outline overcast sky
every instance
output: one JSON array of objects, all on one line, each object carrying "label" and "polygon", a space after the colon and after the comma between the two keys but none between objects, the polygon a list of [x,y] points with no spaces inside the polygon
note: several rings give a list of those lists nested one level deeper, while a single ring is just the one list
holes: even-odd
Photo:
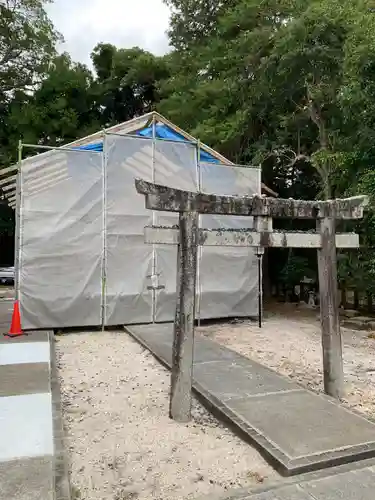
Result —
[{"label": "overcast sky", "polygon": [[162,0],[54,0],[54,4],[47,7],[47,11],[57,30],[64,35],[65,42],[60,50],[69,52],[74,60],[90,64],[90,54],[96,43],[107,42],[123,48],[130,48],[134,46],[139,46],[158,55],[163,54],[168,51],[168,41],[165,33],[168,27],[169,11]]}]

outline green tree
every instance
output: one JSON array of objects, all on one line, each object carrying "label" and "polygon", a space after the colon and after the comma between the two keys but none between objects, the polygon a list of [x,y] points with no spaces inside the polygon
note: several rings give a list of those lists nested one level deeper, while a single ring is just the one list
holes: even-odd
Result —
[{"label": "green tree", "polygon": [[[263,180],[283,196],[301,198],[342,196],[371,191],[370,173],[374,164],[375,76],[374,52],[375,14],[371,0],[240,0],[221,10],[219,4],[203,28],[202,9],[208,11],[210,2],[181,0],[169,2],[176,7],[171,30],[171,40],[176,49],[169,59],[171,78],[161,85],[165,95],[159,106],[161,111],[236,162],[262,164]],[[359,227],[367,246],[356,261],[351,258],[352,275],[364,277],[364,287],[370,286],[373,237],[372,212]]]},{"label": "green tree", "polygon": [[[48,18],[44,8],[49,0],[0,0],[0,169],[16,160],[16,142],[12,136],[10,121],[10,116],[15,105],[19,106],[28,101],[48,70],[49,64],[55,53],[55,45],[59,37]],[[9,210],[1,204],[0,209],[0,234],[4,237],[13,231],[13,221]]]},{"label": "green tree", "polygon": [[94,91],[101,110],[101,121],[103,128],[117,123],[122,122],[152,110],[159,99],[158,86],[159,80],[164,79],[168,76],[167,64],[163,57],[157,57],[148,52],[136,47],[131,49],[119,49],[109,44],[99,44],[93,50],[92,59],[97,76],[97,80]]},{"label": "green tree", "polygon": [[165,0],[165,2],[170,8],[172,12],[170,22],[171,28],[169,32],[170,41],[173,46],[180,53],[185,51],[190,52],[193,46],[201,46],[205,39],[212,38],[218,31],[218,19],[241,2],[237,0]]},{"label": "green tree", "polygon": [[[278,178],[278,188],[293,195],[293,187],[298,187],[298,196],[311,195],[319,186],[325,198],[340,193],[336,172],[348,161],[344,125],[351,137],[353,133],[346,121],[344,96],[351,98],[348,88],[363,86],[362,76],[356,72],[355,63],[358,59],[357,41],[361,41],[362,53],[368,42],[371,46],[374,29],[374,16],[369,10],[371,2],[363,0],[263,0],[242,0],[208,21],[208,29],[200,29],[204,38],[186,36],[186,44],[178,43],[176,52],[170,59],[172,78],[163,85],[167,95],[160,105],[160,109],[235,161],[247,163],[263,163],[266,183]],[[190,2],[172,2],[186,5],[175,12],[171,41],[183,36],[182,23],[194,27],[194,17],[201,7],[203,2],[190,0]],[[359,103],[352,101],[353,107]]]},{"label": "green tree", "polygon": [[44,8],[49,0],[0,0],[0,169],[16,159],[16,150],[15,143],[11,136],[12,132],[10,128],[10,116],[15,105],[19,107],[30,100],[32,94],[46,75],[52,58],[55,54],[55,45],[59,37],[47,16]]},{"label": "green tree", "polygon": [[50,0],[1,0],[0,5],[0,96],[1,101],[13,95],[15,90],[29,90],[33,88],[48,67],[51,57],[55,52],[55,46],[58,36],[46,14],[44,7]]},{"label": "green tree", "polygon": [[94,78],[90,70],[82,64],[73,63],[68,54],[62,54],[54,59],[50,64],[49,71],[45,78],[32,95],[18,95],[11,104],[8,122],[12,138],[21,137],[24,142],[39,144],[58,145],[58,146],[100,129],[100,115],[92,89]]}]

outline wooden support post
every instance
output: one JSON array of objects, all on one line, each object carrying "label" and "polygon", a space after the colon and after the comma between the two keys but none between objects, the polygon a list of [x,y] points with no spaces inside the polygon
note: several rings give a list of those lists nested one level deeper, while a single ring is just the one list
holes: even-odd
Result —
[{"label": "wooden support post", "polygon": [[179,212],[179,241],[178,250],[176,299],[177,301],[174,328],[174,336],[172,356],[170,409],[170,418],[180,422],[188,422],[191,418],[193,356],[194,346],[194,330],[195,306],[197,253],[198,245],[198,212]]},{"label": "wooden support post", "polygon": [[335,218],[324,218],[318,221],[318,226],[321,236],[321,247],[318,251],[319,288],[320,292],[320,312],[322,332],[323,365],[324,377],[324,388],[326,393],[331,396],[338,399],[342,397],[344,384],[342,350],[342,343],[340,330],[338,289],[337,278],[337,263],[335,229]]},{"label": "wooden support post", "polygon": [[270,242],[270,235],[273,231],[273,219],[270,217],[266,217],[254,216],[254,230],[262,234],[259,242],[260,246],[256,248],[256,254],[258,262],[258,324],[259,328],[262,328],[263,312],[263,258],[265,250],[265,246],[268,246]]},{"label": "wooden support post", "polygon": [[256,250],[256,254],[258,262],[258,324],[259,328],[262,328],[263,312],[263,262],[264,248],[260,247],[259,246]]}]

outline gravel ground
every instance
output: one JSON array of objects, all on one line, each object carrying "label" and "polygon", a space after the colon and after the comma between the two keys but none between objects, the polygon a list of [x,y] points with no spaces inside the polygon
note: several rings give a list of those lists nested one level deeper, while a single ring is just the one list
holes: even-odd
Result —
[{"label": "gravel ground", "polygon": [[0,300],[3,299],[10,300],[14,300],[15,293],[13,287],[11,287],[0,285]]},{"label": "gravel ground", "polygon": [[[178,424],[168,419],[168,403],[169,373],[155,361],[153,357],[123,332],[91,332],[58,336],[57,355],[62,394],[64,419],[67,435],[74,499],[89,500],[163,499],[167,500],[199,498],[207,494],[220,494],[231,488],[253,486],[257,483],[273,481],[279,477],[251,446],[244,443],[208,413],[198,402],[194,400],[193,421],[187,425]],[[225,340],[225,331],[223,327],[221,340]]]},{"label": "gravel ground", "polygon": [[[323,392],[323,378],[320,323],[316,317],[317,313],[309,314],[296,309],[293,313],[288,308],[284,314],[268,314],[261,330],[256,323],[247,321],[230,324],[219,324],[203,326],[197,331],[245,356],[254,359],[305,386],[317,392]],[[375,341],[372,333],[342,329],[346,397],[343,401],[346,405],[359,411],[371,418],[375,418]]]}]

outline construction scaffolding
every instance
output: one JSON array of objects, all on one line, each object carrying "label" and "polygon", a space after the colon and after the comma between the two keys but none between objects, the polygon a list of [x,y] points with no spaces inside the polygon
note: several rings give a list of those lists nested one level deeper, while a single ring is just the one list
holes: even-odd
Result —
[{"label": "construction scaffolding", "polygon": [[[16,211],[16,291],[20,304],[23,329],[29,329],[100,326],[172,321],[175,313],[176,273],[176,248],[159,245],[145,245],[144,240],[144,227],[149,225],[172,226],[178,223],[178,214],[148,211],[134,189],[134,179],[138,177],[151,182],[194,192],[246,195],[259,194],[261,190],[261,174],[259,168],[235,166],[220,155],[179,129],[156,113],[152,113],[61,148],[20,144],[18,168],[10,167],[11,180],[6,184],[5,196]],[[253,249],[209,247],[201,247],[198,255],[196,316],[201,319],[258,315],[258,279],[257,258]],[[222,228],[235,229],[252,226],[252,218],[200,215],[199,227],[211,229]],[[24,159],[23,155],[29,147],[47,150],[41,154]]]}]

